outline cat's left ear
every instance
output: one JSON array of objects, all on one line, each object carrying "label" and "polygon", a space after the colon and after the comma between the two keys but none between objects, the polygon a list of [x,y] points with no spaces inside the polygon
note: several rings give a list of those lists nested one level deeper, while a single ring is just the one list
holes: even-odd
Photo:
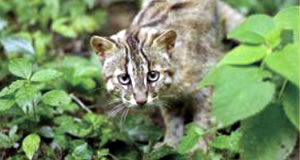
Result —
[{"label": "cat's left ear", "polygon": [[166,31],[161,34],[154,40],[153,45],[154,46],[160,49],[166,49],[169,53],[173,51],[174,48],[177,35],[175,31],[173,30],[168,30]]},{"label": "cat's left ear", "polygon": [[117,48],[115,43],[109,39],[104,37],[94,36],[93,36],[90,41],[91,46],[99,55],[102,60],[106,59],[104,58],[112,54],[115,50]]}]

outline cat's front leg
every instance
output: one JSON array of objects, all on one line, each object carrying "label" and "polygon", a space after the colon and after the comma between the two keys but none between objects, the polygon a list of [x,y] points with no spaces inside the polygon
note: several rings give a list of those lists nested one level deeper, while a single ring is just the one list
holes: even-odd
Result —
[{"label": "cat's front leg", "polygon": [[181,110],[181,111],[175,108],[170,108],[160,107],[161,112],[164,120],[166,130],[162,144],[158,144],[158,146],[164,145],[164,144],[172,147],[176,147],[177,144],[182,137],[184,132],[184,111]]}]

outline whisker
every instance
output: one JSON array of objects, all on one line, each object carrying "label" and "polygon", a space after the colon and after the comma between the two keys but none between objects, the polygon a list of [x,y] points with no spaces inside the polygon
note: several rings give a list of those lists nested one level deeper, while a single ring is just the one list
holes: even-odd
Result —
[{"label": "whisker", "polygon": [[117,115],[123,108],[124,110],[124,104],[122,103],[120,104],[119,104],[112,109],[109,113],[109,115],[108,113],[109,117],[113,117]]},{"label": "whisker", "polygon": [[127,116],[130,108],[128,107],[126,107],[126,108],[122,114],[121,116],[120,125],[121,126],[125,123],[126,119]]}]

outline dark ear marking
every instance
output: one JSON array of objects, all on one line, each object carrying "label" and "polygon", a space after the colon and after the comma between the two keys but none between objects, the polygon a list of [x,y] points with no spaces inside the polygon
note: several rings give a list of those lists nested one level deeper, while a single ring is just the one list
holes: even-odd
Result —
[{"label": "dark ear marking", "polygon": [[176,32],[173,30],[168,30],[164,32],[160,35],[154,40],[154,46],[160,48],[158,49],[162,49],[162,48],[167,50],[168,52],[172,52],[174,48],[175,44],[175,43],[177,36]]},{"label": "dark ear marking", "polygon": [[107,52],[109,52],[116,47],[116,44],[114,42],[107,38],[97,36],[93,36],[90,41],[91,46],[99,55],[101,59],[104,59],[106,56]]}]

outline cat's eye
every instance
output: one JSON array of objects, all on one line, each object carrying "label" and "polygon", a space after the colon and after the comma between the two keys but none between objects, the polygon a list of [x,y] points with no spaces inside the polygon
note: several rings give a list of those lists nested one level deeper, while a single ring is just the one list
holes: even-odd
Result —
[{"label": "cat's eye", "polygon": [[118,79],[119,83],[124,84],[122,85],[126,85],[130,84],[130,78],[128,74],[122,74],[118,76]]},{"label": "cat's eye", "polygon": [[151,71],[150,73],[149,71],[147,78],[149,82],[154,82],[158,80],[160,75],[159,76],[159,72],[155,71]]}]

